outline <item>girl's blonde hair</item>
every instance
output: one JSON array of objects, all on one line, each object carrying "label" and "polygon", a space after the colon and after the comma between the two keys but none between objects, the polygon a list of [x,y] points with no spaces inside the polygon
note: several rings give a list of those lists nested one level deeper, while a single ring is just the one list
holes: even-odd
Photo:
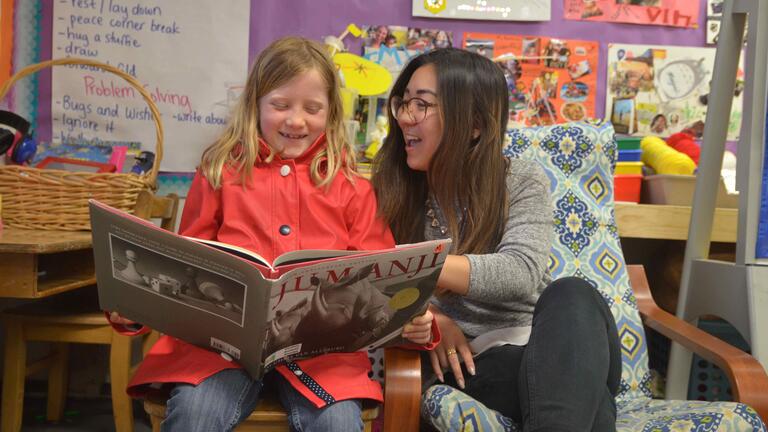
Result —
[{"label": "girl's blonde hair", "polygon": [[291,36],[276,40],[260,53],[250,72],[243,92],[221,137],[204,151],[201,163],[202,172],[214,189],[220,188],[223,169],[230,166],[241,172],[241,183],[246,184],[252,173],[254,164],[261,162],[271,162],[275,155],[275,150],[271,147],[267,158],[263,159],[259,154],[259,102],[262,97],[300,75],[311,70],[317,70],[327,86],[327,94],[329,103],[326,130],[326,145],[315,154],[310,165],[311,177],[316,186],[328,186],[341,170],[350,180],[355,174],[355,154],[352,146],[346,135],[343,120],[343,108],[339,89],[340,83],[334,64],[324,46],[317,42],[300,37]]}]

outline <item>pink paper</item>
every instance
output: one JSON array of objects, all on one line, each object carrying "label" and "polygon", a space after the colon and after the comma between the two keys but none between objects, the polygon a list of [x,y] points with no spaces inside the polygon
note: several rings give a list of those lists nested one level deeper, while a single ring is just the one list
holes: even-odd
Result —
[{"label": "pink paper", "polygon": [[698,21],[700,2],[695,0],[564,0],[564,15],[566,19],[579,20],[630,23],[648,25],[658,25],[691,28],[699,28]]}]

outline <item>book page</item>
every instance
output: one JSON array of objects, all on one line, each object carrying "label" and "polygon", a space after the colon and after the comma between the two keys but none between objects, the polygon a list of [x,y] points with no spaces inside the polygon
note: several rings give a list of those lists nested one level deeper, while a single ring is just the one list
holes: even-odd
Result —
[{"label": "book page", "polygon": [[252,262],[272,268],[269,262],[264,258],[255,252],[241,247],[213,240],[202,239],[193,237],[185,237],[223,251]]},{"label": "book page", "polygon": [[105,310],[116,311],[125,317],[202,348],[225,353],[241,364],[257,379],[263,373],[261,352],[265,333],[265,312],[268,302],[269,284],[255,265],[220,250],[212,248],[164,230],[130,215],[97,203],[91,202],[91,219],[93,243],[100,307]]}]

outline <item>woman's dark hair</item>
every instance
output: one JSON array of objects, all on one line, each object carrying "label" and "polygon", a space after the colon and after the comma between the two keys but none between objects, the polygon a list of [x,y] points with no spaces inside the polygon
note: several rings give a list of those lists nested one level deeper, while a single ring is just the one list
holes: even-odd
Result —
[{"label": "woman's dark hair", "polygon": [[414,171],[407,166],[403,134],[393,113],[388,111],[390,130],[374,163],[373,183],[376,190],[380,212],[390,225],[399,244],[424,240],[425,202],[431,192],[445,214],[452,239],[454,253],[482,253],[492,251],[500,239],[508,212],[508,199],[506,185],[507,162],[502,153],[508,117],[508,92],[505,77],[500,67],[481,55],[453,48],[446,48],[432,51],[416,57],[408,63],[393,85],[390,96],[402,96],[414,72],[422,66],[433,64],[437,75],[437,97],[443,129],[441,141],[429,164],[428,172]]}]

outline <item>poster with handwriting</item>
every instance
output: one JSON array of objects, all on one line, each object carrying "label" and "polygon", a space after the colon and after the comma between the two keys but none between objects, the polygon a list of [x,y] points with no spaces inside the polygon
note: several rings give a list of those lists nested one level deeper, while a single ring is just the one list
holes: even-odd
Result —
[{"label": "poster with handwriting", "polygon": [[561,123],[594,117],[597,81],[597,73],[599,50],[597,42],[546,37],[476,33],[464,33],[463,48],[494,59],[504,70],[509,92],[509,127],[518,127]]},{"label": "poster with handwriting", "polygon": [[[608,66],[606,100],[606,117],[611,120],[617,133],[640,136],[653,135],[664,137],[683,131],[700,139],[703,133],[715,57],[716,48],[695,47],[610,44],[608,52]],[[738,74],[728,129],[728,140],[737,140],[741,126],[744,79],[743,59]]]},{"label": "poster with handwriting", "polygon": [[698,21],[700,1],[696,0],[564,0],[564,15],[566,19],[575,20],[600,21],[652,25],[658,25],[691,28],[698,28]]},{"label": "poster with handwriting", "polygon": [[551,0],[419,0],[412,0],[412,16],[448,19],[494,20],[498,21],[549,21],[551,16]]},{"label": "poster with handwriting", "polygon": [[[250,1],[246,0],[229,0],[226,8],[215,2],[196,2],[193,8],[188,3],[154,0],[73,0],[54,2],[52,57],[77,57],[108,63],[135,77],[149,93],[161,112],[165,141],[161,169],[171,171],[193,171],[198,164],[202,152],[219,134],[247,76]],[[52,68],[52,139],[65,142],[102,141],[139,141],[143,150],[155,151],[155,129],[149,108],[137,90],[119,76],[87,66],[74,65]]]}]

